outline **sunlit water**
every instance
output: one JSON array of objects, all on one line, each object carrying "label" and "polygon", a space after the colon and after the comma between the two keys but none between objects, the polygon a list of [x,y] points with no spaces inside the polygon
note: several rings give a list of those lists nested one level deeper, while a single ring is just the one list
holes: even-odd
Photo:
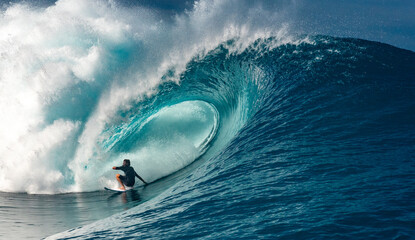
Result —
[{"label": "sunlit water", "polygon": [[[294,21],[307,4],[300,2],[202,1],[172,6],[144,2],[140,5],[105,1],[64,0],[30,5],[12,3],[4,6],[0,20],[0,106],[2,110],[0,134],[0,237],[65,239],[128,238],[181,239],[185,238],[230,239],[240,238],[293,239],[409,239],[413,236],[415,179],[415,53],[378,42],[300,33],[314,24],[325,24],[320,19],[307,23]],[[114,166],[118,166],[128,157],[136,171],[151,184],[143,187],[138,180],[135,190],[120,194],[102,190],[106,186],[116,187]],[[359,26],[366,34],[344,32],[337,34],[329,23],[327,28],[316,33],[377,39],[368,25]],[[386,41],[399,43],[403,38],[390,37]]]}]

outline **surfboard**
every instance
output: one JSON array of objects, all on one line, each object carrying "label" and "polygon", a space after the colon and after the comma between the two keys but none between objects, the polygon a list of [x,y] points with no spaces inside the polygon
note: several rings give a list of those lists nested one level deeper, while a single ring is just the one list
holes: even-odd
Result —
[{"label": "surfboard", "polygon": [[120,192],[120,193],[128,191],[133,189],[133,187],[125,187],[125,190],[122,190],[118,188],[112,188],[104,187],[105,190],[116,192]]}]

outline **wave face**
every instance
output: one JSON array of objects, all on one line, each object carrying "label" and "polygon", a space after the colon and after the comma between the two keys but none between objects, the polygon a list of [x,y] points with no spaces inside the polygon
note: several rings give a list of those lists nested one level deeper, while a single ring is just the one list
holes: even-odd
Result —
[{"label": "wave face", "polygon": [[392,238],[409,237],[414,233],[410,226],[413,219],[414,176],[415,110],[415,53],[378,43],[361,40],[316,36],[272,48],[275,38],[259,39],[242,52],[232,53],[233,41],[223,43],[201,59],[190,61],[179,85],[162,84],[160,92],[174,99],[203,99],[215,106],[221,119],[216,139],[199,166],[187,177],[157,197],[127,212],[54,237],[76,237],[83,238],[98,237],[104,231],[107,237],[133,236],[158,239],[203,237],[215,239],[225,236],[231,238],[280,237],[289,239],[310,238],[323,235],[329,238],[365,238],[369,235],[378,238],[388,236]]},{"label": "wave face", "polygon": [[[95,191],[109,184],[115,184],[111,166],[120,165],[123,158],[131,158],[134,165],[140,168],[140,173],[151,182],[168,175],[187,165],[203,154],[215,136],[221,113],[231,129],[225,128],[224,138],[230,139],[243,124],[244,118],[232,123],[225,119],[229,115],[239,118],[230,111],[220,112],[221,103],[197,93],[183,93],[163,88],[165,83],[173,84],[172,89],[177,87],[189,61],[197,55],[202,57],[226,40],[242,37],[234,51],[244,48],[258,37],[278,33],[279,28],[260,30],[266,21],[243,9],[238,10],[243,14],[253,15],[253,22],[230,24],[234,19],[219,22],[226,12],[213,12],[234,3],[215,2],[212,10],[208,8],[207,2],[195,2],[194,11],[175,18],[173,22],[161,19],[157,13],[147,8],[135,6],[125,7],[113,1],[101,1],[61,0],[46,8],[17,4],[8,5],[1,16],[0,35],[2,60],[0,64],[1,92],[0,106],[2,110],[0,137],[0,192],[56,193]],[[178,118],[176,123],[160,120],[164,108],[186,101],[193,104],[178,105],[168,117]],[[171,131],[164,137],[159,131],[157,140],[149,131],[153,123],[166,130]],[[184,128],[185,123],[189,125],[188,132],[169,130],[173,128]],[[223,101],[233,101],[241,106],[236,100],[225,95]],[[145,134],[150,135],[145,139],[140,139]],[[210,32],[201,28],[211,28]],[[274,18],[271,13],[268,20]],[[231,105],[226,108],[239,106]]]},{"label": "wave face", "polygon": [[[87,239],[103,237],[112,238],[244,238],[308,239],[313,238],[409,238],[415,234],[411,225],[414,221],[415,164],[415,53],[380,43],[356,39],[324,36],[291,36],[283,24],[268,25],[270,21],[283,22],[279,17],[260,6],[251,6],[250,10],[238,9],[234,1],[196,2],[193,10],[166,22],[158,20],[152,11],[144,8],[124,8],[110,1],[72,1],[66,0],[47,8],[35,9],[22,5],[12,5],[2,16],[0,28],[1,51],[0,73],[1,81],[0,106],[3,112],[0,136],[0,192],[55,193],[95,191],[115,183],[111,167],[128,158],[142,177],[152,183],[179,171],[174,183],[135,208],[80,228],[53,235],[50,239],[69,238]],[[236,15],[229,16],[223,8],[236,6]]]}]

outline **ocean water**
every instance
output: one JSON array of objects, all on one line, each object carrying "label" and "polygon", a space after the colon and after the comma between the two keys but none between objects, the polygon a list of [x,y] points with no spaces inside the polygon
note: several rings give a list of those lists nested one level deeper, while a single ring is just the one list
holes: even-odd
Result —
[{"label": "ocean water", "polygon": [[[360,239],[413,239],[415,235],[415,57],[413,41],[415,34],[412,24],[414,3],[397,0],[395,4],[363,2],[357,16],[344,17],[359,3],[340,1],[341,10],[329,4],[324,10],[304,1],[155,1],[129,2],[94,0],[62,0],[31,3],[16,1],[3,4],[0,16],[0,239]],[[150,185],[144,186],[138,181],[134,190],[120,194],[102,190],[106,186],[117,187],[113,166],[118,166],[128,157],[136,170]],[[375,9],[379,14],[364,14]],[[326,18],[321,14],[328,11],[332,13]]]}]

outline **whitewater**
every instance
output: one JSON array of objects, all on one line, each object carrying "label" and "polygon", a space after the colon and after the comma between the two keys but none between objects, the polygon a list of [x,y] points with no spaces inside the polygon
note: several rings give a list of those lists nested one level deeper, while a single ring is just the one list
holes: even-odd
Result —
[{"label": "whitewater", "polygon": [[[5,191],[36,193],[55,193],[98,190],[101,186],[95,179],[105,173],[101,163],[111,166],[119,161],[119,155],[110,160],[103,142],[111,127],[116,127],[128,118],[129,111],[140,111],[140,103],[157,92],[156,88],[163,82],[180,82],[179,76],[185,71],[186,64],[197,55],[201,57],[224,41],[238,37],[243,40],[234,47],[242,49],[251,42],[261,37],[272,36],[271,31],[257,32],[258,26],[237,25],[223,22],[221,32],[217,31],[216,22],[204,2],[198,3],[190,16],[176,19],[176,26],[168,31],[168,23],[158,22],[149,10],[136,8],[131,10],[117,6],[115,2],[95,1],[58,1],[55,5],[45,9],[33,9],[25,5],[13,5],[4,12],[2,22],[2,77],[1,107],[4,113],[1,134],[2,176],[0,190]],[[14,159],[20,159],[20,169],[14,168]],[[224,8],[223,3],[217,2],[216,9]],[[215,26],[211,33],[199,27],[207,28]],[[147,165],[144,160],[136,159],[140,164]],[[8,175],[13,168],[16,172]]]},{"label": "whitewater", "polygon": [[[0,214],[0,238],[8,238],[18,231],[17,238],[78,239],[104,238],[109,239],[181,239],[185,238],[224,239],[242,238],[287,239],[410,239],[414,236],[415,148],[415,52],[379,42],[364,33],[371,41],[335,34],[330,30],[308,33],[309,23],[294,21],[306,4],[299,1],[199,1],[173,4],[144,1],[139,3],[105,0],[61,0],[34,4],[19,1],[3,5],[0,14]],[[121,194],[106,193],[104,186],[117,187],[113,166],[121,165],[123,159],[129,159],[139,175],[151,184],[144,186],[139,181],[135,190]]]}]

